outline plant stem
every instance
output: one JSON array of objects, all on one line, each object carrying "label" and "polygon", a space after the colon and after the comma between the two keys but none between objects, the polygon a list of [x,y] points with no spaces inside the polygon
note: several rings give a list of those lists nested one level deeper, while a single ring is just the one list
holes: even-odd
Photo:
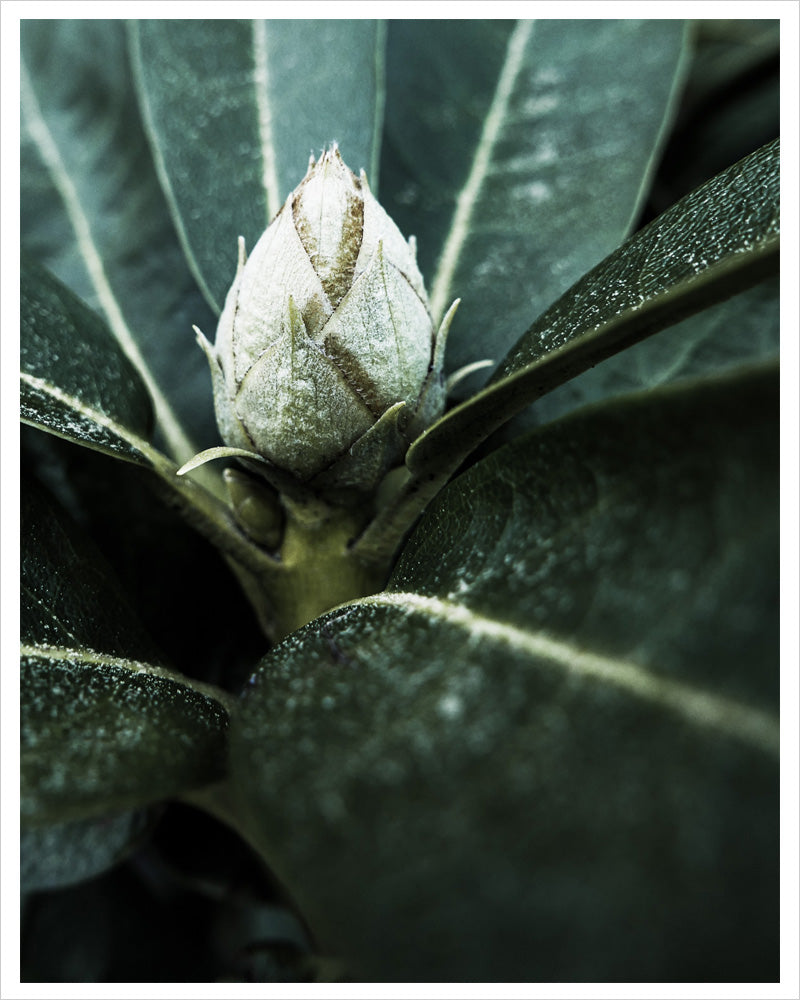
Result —
[{"label": "plant stem", "polygon": [[297,503],[284,498],[287,518],[281,553],[282,578],[280,590],[272,594],[276,633],[280,637],[287,635],[331,608],[378,590],[384,585],[389,566],[388,560],[366,561],[354,552],[349,544],[362,528],[363,512],[346,508],[329,506],[321,502]]},{"label": "plant stem", "polygon": [[[335,606],[379,590],[385,583],[395,548],[364,554],[350,544],[364,528],[365,512],[361,506],[339,506],[316,499],[280,496],[285,515],[285,528],[279,554],[275,556],[251,539],[238,522],[233,508],[186,475],[179,476],[173,462],[152,447],[140,445],[157,476],[157,488],[165,499],[179,510],[183,517],[222,552],[253,607],[263,631],[271,641],[279,640]],[[259,493],[252,492],[249,500],[259,503]]]}]

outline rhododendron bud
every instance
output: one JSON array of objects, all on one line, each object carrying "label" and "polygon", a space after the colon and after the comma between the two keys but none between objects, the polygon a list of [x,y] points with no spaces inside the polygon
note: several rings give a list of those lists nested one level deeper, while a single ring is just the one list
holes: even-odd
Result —
[{"label": "rhododendron bud", "polygon": [[240,240],[239,267],[221,315],[213,348],[200,334],[212,368],[217,423],[227,446],[254,453],[300,482],[323,488],[374,489],[387,471],[401,462],[410,442],[443,412],[445,398],[442,371],[444,341],[455,303],[436,332],[412,240],[407,241],[369,190],[365,174],[354,176],[335,147],[310,163],[308,172],[257,243],[247,260]]}]

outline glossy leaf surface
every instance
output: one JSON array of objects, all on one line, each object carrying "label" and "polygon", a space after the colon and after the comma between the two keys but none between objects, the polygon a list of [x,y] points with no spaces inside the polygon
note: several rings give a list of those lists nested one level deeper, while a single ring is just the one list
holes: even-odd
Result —
[{"label": "glossy leaf surface", "polygon": [[341,20],[208,20],[141,20],[131,26],[131,42],[141,101],[160,175],[191,266],[209,301],[219,312],[236,270],[238,235],[244,235],[249,251],[291,191],[304,178],[309,155],[338,140],[347,163],[356,171],[363,167],[373,176],[383,104],[383,30],[379,22]]},{"label": "glossy leaf surface", "polygon": [[217,442],[207,362],[195,343],[192,323],[211,333],[215,322],[189,271],[158,181],[137,104],[126,50],[125,23],[118,20],[28,20],[21,22],[22,87],[21,226],[23,248],[105,318],[111,332],[143,378],[154,401],[158,426],[166,447],[180,463],[202,447]]},{"label": "glossy leaf surface", "polygon": [[524,406],[615,353],[777,272],[779,249],[780,149],[776,140],[704,184],[636,234],[579,281],[533,324],[500,366],[486,389],[450,412],[411,447],[406,462],[415,473],[442,465],[442,456],[462,456]]},{"label": "glossy leaf surface", "polygon": [[96,552],[31,483],[26,485],[22,502],[21,643],[21,721],[22,815],[24,824],[61,823],[153,802],[218,777],[224,765],[227,712],[215,690],[165,670],[126,601],[108,575]]},{"label": "glossy leaf surface", "polygon": [[[391,21],[388,32],[386,125],[382,161],[384,205],[405,234],[415,233],[434,313],[439,319],[455,297],[463,298],[449,341],[447,363],[450,371],[486,356],[497,362],[536,316],[625,237],[640,208],[680,74],[684,41],[683,22],[650,20],[422,21]],[[457,391],[460,399],[486,379],[466,381]]]},{"label": "glossy leaf surface", "polygon": [[222,481],[210,471],[202,468],[196,477],[206,485],[176,475],[176,466],[147,441],[150,421],[149,399],[142,382],[101,319],[48,273],[26,261],[22,274],[21,375],[21,415],[23,422],[82,445],[150,469],[160,477],[159,487],[181,510],[192,525],[244,564],[259,567],[262,554],[244,538],[227,507],[217,499],[223,491]]},{"label": "glossy leaf surface", "polygon": [[326,947],[350,958],[357,976],[395,981],[641,981],[770,980],[778,974],[778,720],[778,458],[776,373],[769,368],[584,410],[496,452],[453,483],[428,511],[401,557],[388,591],[329,613],[276,648],[260,665],[233,736],[233,762],[242,800],[259,826],[267,855],[296,895]]},{"label": "glossy leaf surface", "polygon": [[152,409],[145,385],[102,319],[44,269],[24,259],[21,278],[21,413],[23,421],[78,443],[144,465],[150,464],[143,451],[152,427]]},{"label": "glossy leaf surface", "polygon": [[[264,640],[238,584],[217,550],[170,504],[164,504],[164,493],[153,489],[153,479],[131,463],[109,460],[106,455],[24,425],[21,429],[22,475],[34,478],[51,493],[99,549],[125,593],[135,596],[137,617],[171,666],[190,677],[235,688],[249,675],[252,665],[263,654]],[[215,615],[208,614],[209,602],[213,599]],[[225,631],[219,628],[220,618],[228,623]]]},{"label": "glossy leaf surface", "polygon": [[508,430],[513,434],[557,418],[580,406],[637,391],[644,391],[687,379],[729,372],[742,365],[778,359],[780,344],[780,299],[777,277],[765,281],[743,293],[707,309],[604,361],[544,396],[517,418]]}]

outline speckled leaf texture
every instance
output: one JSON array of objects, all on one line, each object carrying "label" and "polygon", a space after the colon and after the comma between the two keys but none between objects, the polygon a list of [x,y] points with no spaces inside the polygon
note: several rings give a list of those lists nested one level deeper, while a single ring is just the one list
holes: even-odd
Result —
[{"label": "speckled leaf texture", "polygon": [[[776,139],[695,190],[631,238],[575,284],[530,327],[501,364],[487,388],[451,412],[413,446],[406,461],[414,471],[441,464],[441,456],[461,452],[471,441],[473,446],[526,405],[608,357],[669,326],[778,273],[780,237],[780,145]],[[740,353],[739,359],[760,355],[757,349]]]},{"label": "speckled leaf texture", "polygon": [[181,464],[196,451],[217,441],[207,363],[195,343],[192,324],[213,330],[214,316],[197,288],[171,220],[144,131],[127,57],[125,23],[119,20],[26,20],[21,21],[21,229],[23,250],[52,272],[106,320],[112,333],[140,372],[154,401],[160,444]]},{"label": "speckled leaf texture", "polygon": [[[775,271],[780,229],[780,142],[775,140],[726,170],[681,200],[589,273],[536,322],[504,360],[495,378],[502,378],[555,351],[588,328],[613,320],[616,325],[638,313],[644,317],[640,322],[645,326],[658,298],[676,301],[691,297],[692,290],[708,284],[722,284],[729,295],[747,286],[752,271],[758,278]],[[713,302],[716,296],[709,294],[701,303]],[[627,344],[622,340],[617,349]]]},{"label": "speckled leaf texture", "polygon": [[211,690],[167,670],[93,548],[38,487],[26,481],[23,492],[21,534],[21,808],[23,825],[57,824],[99,816],[155,802],[219,777],[224,765],[227,710]]},{"label": "speckled leaf texture", "polygon": [[513,426],[515,433],[528,426],[546,423],[586,404],[636,391],[641,391],[689,379],[731,371],[743,364],[777,359],[780,345],[780,301],[778,276],[768,279],[734,297],[702,311],[604,361],[537,400],[535,405],[522,412]]},{"label": "speckled leaf texture", "polygon": [[151,401],[143,381],[101,318],[44,269],[23,258],[21,277],[21,322],[20,341],[21,417],[24,422],[88,447],[146,466],[150,463],[144,452],[152,427]]},{"label": "speckled leaf texture", "polygon": [[384,29],[380,22],[368,20],[288,20],[273,21],[215,20],[144,20],[131,24],[131,49],[141,102],[161,180],[195,278],[218,313],[236,271],[237,236],[243,235],[250,250],[305,172],[309,157],[335,141],[341,142],[343,158],[355,172],[364,167],[377,189],[376,162],[383,108]]},{"label": "speckled leaf texture", "polygon": [[433,504],[406,546],[387,591],[331,612],[291,637],[264,659],[253,680],[232,738],[235,776],[269,858],[292,889],[327,950],[348,957],[359,978],[398,981],[774,981],[778,974],[778,455],[776,366],[768,365],[584,409],[497,451],[456,480]]},{"label": "speckled leaf texture", "polygon": [[[540,312],[625,238],[639,211],[683,75],[685,35],[682,20],[392,21],[388,31],[386,121],[383,152],[384,205],[405,234],[417,234],[421,267],[437,319],[456,296],[464,300],[449,339],[447,365],[451,371],[482,357],[498,361]],[[462,398],[486,380],[486,372],[463,383],[457,391]]]},{"label": "speckled leaf texture", "polygon": [[151,466],[149,440],[153,425],[152,403],[144,383],[103,320],[47,271],[23,257],[21,280],[20,381],[22,422],[82,445],[146,467]]}]

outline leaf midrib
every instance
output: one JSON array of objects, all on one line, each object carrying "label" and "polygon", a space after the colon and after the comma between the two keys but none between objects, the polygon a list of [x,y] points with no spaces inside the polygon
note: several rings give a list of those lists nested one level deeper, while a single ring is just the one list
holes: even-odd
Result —
[{"label": "leaf midrib", "polygon": [[[107,430],[127,444],[146,461],[140,462],[135,458],[63,429],[59,430],[53,426],[22,416],[21,422],[72,441],[77,441],[86,446],[115,458],[151,468],[161,476],[173,490],[177,486],[174,474],[177,470],[170,460],[143,438],[100,410],[88,405],[78,397],[68,393],[52,382],[24,371],[20,371],[20,378],[22,382],[43,393],[87,420]],[[199,468],[196,474],[197,484],[201,486],[213,497],[220,499],[224,496],[221,480],[206,468]]]},{"label": "leaf midrib", "polygon": [[82,647],[58,646],[30,643],[20,643],[20,655],[45,660],[85,664],[90,666],[109,667],[128,671],[135,674],[154,676],[184,687],[203,697],[216,703],[230,716],[237,702],[231,695],[216,687],[175,672],[167,668],[142,661],[113,656]]},{"label": "leaf midrib", "polygon": [[[781,237],[774,233],[755,243],[748,253],[730,253],[703,271],[662,290],[634,306],[630,306],[600,323],[569,336],[561,344],[507,372],[499,370],[482,390],[453,408],[412,443],[406,457],[407,467],[417,475],[426,471],[429,462],[440,463],[442,452],[454,455],[447,470],[456,469],[463,458],[500,426],[536,400],[594,365],[701,310],[707,305],[734,296],[733,283],[738,280],[743,291],[776,270]],[[725,294],[710,291],[704,298],[707,288],[726,285]]]},{"label": "leaf midrib", "polygon": [[[111,432],[137,451],[154,465],[159,464],[156,459],[162,457],[149,443],[103,412],[87,405],[84,401],[65,391],[50,381],[20,370],[20,378],[22,382],[47,395],[59,403],[69,408],[79,415]],[[22,418],[24,422],[51,431],[50,426]],[[65,437],[72,440],[76,435],[70,436],[63,432]],[[114,452],[115,457],[126,457]]]},{"label": "leaf midrib", "polygon": [[273,118],[270,97],[270,86],[267,29],[266,22],[262,18],[251,21],[252,37],[253,63],[252,83],[255,97],[254,101],[257,113],[259,139],[263,170],[262,180],[265,196],[266,219],[265,228],[281,208],[280,188],[277,174],[276,153],[272,125]]},{"label": "leaf midrib", "polygon": [[483,616],[459,603],[413,592],[384,592],[341,606],[340,610],[368,606],[393,607],[410,614],[418,614],[464,630],[474,637],[500,643],[539,660],[545,660],[568,673],[610,685],[634,697],[672,712],[683,721],[701,729],[710,729],[749,745],[768,755],[778,757],[780,747],[779,720],[776,714],[750,706],[699,687],[657,674],[635,663],[592,653],[564,640],[539,632],[526,632],[511,624]]},{"label": "leaf midrib", "polygon": [[29,132],[62,202],[75,236],[76,246],[108,321],[109,327],[121,349],[142,378],[152,399],[158,421],[170,448],[179,462],[186,461],[198,450],[184,430],[172,407],[143,356],[129,327],[106,274],[101,255],[94,241],[90,223],[77,190],[68,172],[60,151],[44,117],[23,58],[21,64],[21,101]]},{"label": "leaf midrib", "polygon": [[444,243],[431,287],[430,306],[435,324],[439,323],[448,305],[452,283],[464,245],[470,233],[470,224],[473,212],[488,174],[493,152],[508,113],[509,102],[522,65],[525,49],[530,39],[535,21],[518,21],[509,38],[504,61],[467,178],[456,199],[456,205],[447,236]]}]

